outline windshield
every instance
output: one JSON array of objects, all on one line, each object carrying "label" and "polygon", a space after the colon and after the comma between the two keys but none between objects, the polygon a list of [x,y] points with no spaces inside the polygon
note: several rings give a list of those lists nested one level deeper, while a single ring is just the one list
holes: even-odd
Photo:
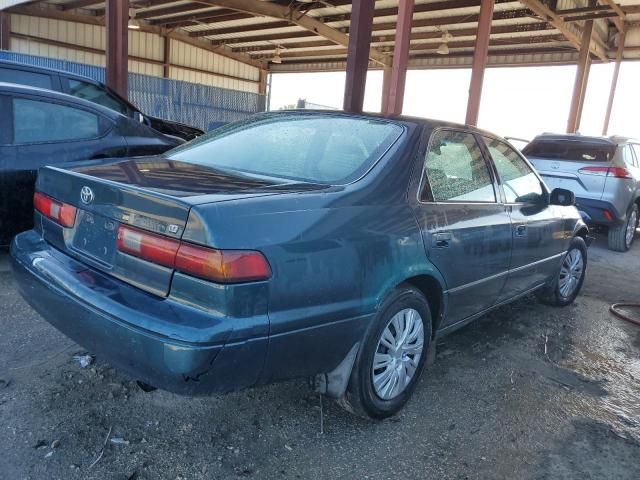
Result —
[{"label": "windshield", "polygon": [[522,150],[523,154],[529,157],[534,157],[572,161],[591,162],[607,162],[611,160],[615,151],[615,146],[611,145],[595,144],[569,140],[534,140]]},{"label": "windshield", "polygon": [[295,181],[328,184],[343,184],[355,180],[365,173],[400,136],[403,130],[399,125],[382,120],[330,115],[308,115],[296,114],[256,118],[222,127],[170,152],[169,158],[241,173],[288,179]]}]

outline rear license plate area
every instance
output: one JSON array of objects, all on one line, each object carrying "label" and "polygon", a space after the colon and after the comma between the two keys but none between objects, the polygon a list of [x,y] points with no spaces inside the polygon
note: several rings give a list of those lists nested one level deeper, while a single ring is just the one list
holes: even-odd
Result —
[{"label": "rear license plate area", "polygon": [[79,209],[77,214],[75,231],[72,243],[73,248],[79,252],[105,264],[112,265],[116,247],[117,223],[110,219],[94,213]]}]

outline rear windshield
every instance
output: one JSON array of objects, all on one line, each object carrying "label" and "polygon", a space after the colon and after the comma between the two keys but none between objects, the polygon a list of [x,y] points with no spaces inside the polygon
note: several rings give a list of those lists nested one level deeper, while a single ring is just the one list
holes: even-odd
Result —
[{"label": "rear windshield", "polygon": [[400,136],[403,130],[402,126],[382,120],[328,115],[305,115],[298,114],[257,118],[220,128],[170,152],[168,158],[241,173],[288,179],[295,181],[328,184],[349,183],[364,174]]},{"label": "rear windshield", "polygon": [[611,160],[615,151],[615,146],[611,145],[593,144],[569,140],[534,140],[523,149],[523,154],[529,157],[533,157],[584,162],[607,162]]}]

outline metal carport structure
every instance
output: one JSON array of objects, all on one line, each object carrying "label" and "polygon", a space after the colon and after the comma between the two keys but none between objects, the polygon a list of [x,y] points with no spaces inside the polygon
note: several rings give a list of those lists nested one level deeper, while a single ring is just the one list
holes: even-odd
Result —
[{"label": "metal carport structure", "polygon": [[620,62],[640,58],[640,0],[634,0],[497,0],[321,0],[130,0],[45,0],[15,5],[0,13],[0,49],[10,49],[12,38],[82,49],[86,46],[14,31],[10,17],[18,15],[84,24],[105,26],[107,81],[116,90],[126,93],[126,74],[130,57],[127,30],[136,29],[162,38],[164,54],[161,59],[135,58],[140,61],[152,61],[161,67],[166,77],[178,60],[171,57],[171,42],[180,42],[245,64],[260,71],[255,81],[260,93],[266,93],[267,73],[347,70],[343,108],[354,112],[362,109],[367,69],[384,69],[382,111],[390,116],[401,113],[407,69],[449,68],[472,68],[466,122],[477,124],[484,70],[489,66],[578,65],[566,131],[574,132],[578,129],[591,63],[616,61],[603,131],[607,130]]}]

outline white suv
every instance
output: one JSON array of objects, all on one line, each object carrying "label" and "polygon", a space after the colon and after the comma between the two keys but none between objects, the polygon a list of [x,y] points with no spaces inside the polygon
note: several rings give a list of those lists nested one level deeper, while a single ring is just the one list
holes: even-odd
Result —
[{"label": "white suv", "polygon": [[618,251],[626,251],[631,247],[638,224],[640,203],[640,142],[624,137],[591,137],[569,134],[560,135],[552,134],[544,134],[538,136],[524,148],[523,152],[539,172],[550,189],[563,188],[575,192],[577,206],[587,223],[608,227],[608,244],[610,249]]}]

